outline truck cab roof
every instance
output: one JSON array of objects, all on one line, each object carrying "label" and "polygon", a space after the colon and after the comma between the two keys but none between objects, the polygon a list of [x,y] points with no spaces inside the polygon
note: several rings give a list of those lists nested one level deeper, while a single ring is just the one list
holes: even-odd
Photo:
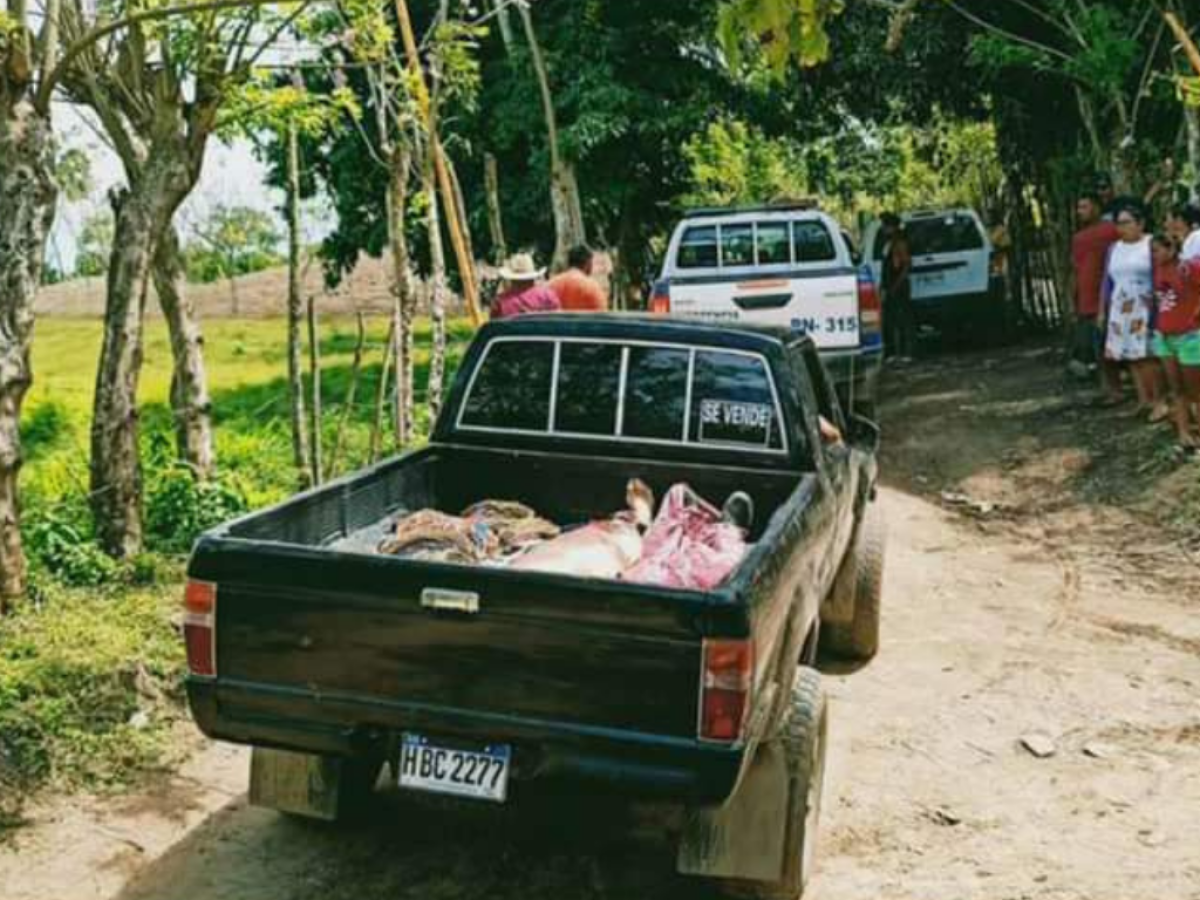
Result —
[{"label": "truck cab roof", "polygon": [[639,313],[557,313],[528,315],[491,322],[480,331],[479,340],[507,336],[636,340],[694,344],[713,347],[746,350],[762,350],[768,347],[804,347],[813,344],[812,338],[782,327],[745,323],[717,324]]}]

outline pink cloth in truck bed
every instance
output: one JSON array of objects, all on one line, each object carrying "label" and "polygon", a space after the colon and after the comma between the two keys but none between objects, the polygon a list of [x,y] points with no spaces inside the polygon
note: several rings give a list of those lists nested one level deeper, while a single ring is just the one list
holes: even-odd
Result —
[{"label": "pink cloth in truck bed", "polygon": [[721,584],[741,562],[748,548],[742,528],[722,521],[722,513],[684,484],[678,484],[671,488],[644,540],[641,560],[622,574],[624,580],[685,589],[710,590]]}]

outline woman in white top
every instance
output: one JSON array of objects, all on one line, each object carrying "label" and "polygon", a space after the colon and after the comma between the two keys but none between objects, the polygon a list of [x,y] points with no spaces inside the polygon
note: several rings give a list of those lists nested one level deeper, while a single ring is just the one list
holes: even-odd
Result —
[{"label": "woman in white top", "polygon": [[1160,398],[1158,368],[1151,352],[1151,325],[1154,293],[1152,244],[1145,228],[1145,212],[1131,204],[1119,209],[1114,217],[1120,238],[1109,250],[1106,277],[1106,299],[1107,327],[1105,353],[1107,359],[1130,366],[1137,391],[1140,409],[1152,410]]},{"label": "woman in white top", "polygon": [[1192,204],[1173,208],[1167,222],[1168,231],[1176,240],[1181,247],[1180,262],[1188,262],[1200,259],[1200,206]]}]

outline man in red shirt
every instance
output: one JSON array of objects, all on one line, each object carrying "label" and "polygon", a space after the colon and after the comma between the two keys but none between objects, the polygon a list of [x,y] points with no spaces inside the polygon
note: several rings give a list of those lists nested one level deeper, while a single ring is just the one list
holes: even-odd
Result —
[{"label": "man in red shirt", "polygon": [[608,302],[604,291],[592,277],[594,255],[592,250],[583,244],[571,249],[568,256],[568,269],[549,281],[548,287],[558,296],[564,311],[579,312],[600,312],[608,310]]},{"label": "man in red shirt", "polygon": [[[1109,248],[1119,239],[1115,223],[1103,219],[1103,206],[1098,195],[1089,192],[1078,200],[1076,214],[1079,227],[1072,241],[1072,252],[1074,283],[1074,301],[1077,323],[1075,357],[1072,361],[1072,371],[1086,377],[1088,371],[1098,362],[1101,336],[1104,332],[1102,317],[1102,294]],[[1119,371],[1109,371],[1112,367],[1105,366],[1105,379],[1111,399],[1119,397]]]},{"label": "man in red shirt", "polygon": [[493,320],[509,318],[529,313],[560,311],[561,304],[557,295],[546,286],[537,284],[546,271],[536,267],[533,255],[526,253],[513,255],[499,271],[505,282],[504,289],[493,301],[490,312]]}]

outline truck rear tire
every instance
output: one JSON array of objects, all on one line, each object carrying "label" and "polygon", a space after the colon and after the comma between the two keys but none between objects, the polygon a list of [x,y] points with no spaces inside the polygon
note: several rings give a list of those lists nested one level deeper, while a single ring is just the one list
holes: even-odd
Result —
[{"label": "truck rear tire", "polygon": [[813,871],[823,788],[828,732],[828,710],[819,672],[803,665],[798,670],[793,688],[791,710],[782,732],[776,740],[782,741],[787,767],[787,781],[783,787],[787,794],[787,813],[783,872],[779,881],[763,882],[739,881],[726,882],[724,886],[729,896],[748,897],[757,900],[796,900],[802,896]]},{"label": "truck rear tire", "polygon": [[852,577],[854,597],[852,617],[846,622],[831,621],[822,624],[823,643],[835,656],[863,662],[874,657],[879,649],[883,568],[886,542],[886,525],[882,511],[877,503],[871,503],[867,508],[848,561],[852,568],[845,574]]}]

